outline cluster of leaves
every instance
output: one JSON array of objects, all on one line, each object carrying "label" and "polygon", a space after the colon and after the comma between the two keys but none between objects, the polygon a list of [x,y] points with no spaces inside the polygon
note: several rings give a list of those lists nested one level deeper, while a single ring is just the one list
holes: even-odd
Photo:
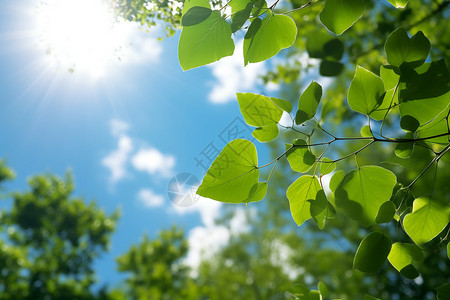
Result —
[{"label": "cluster of leaves", "polygon": [[[0,287],[3,299],[90,299],[101,297],[101,293],[94,297],[90,289],[95,282],[95,278],[92,264],[94,259],[108,248],[110,236],[114,231],[118,213],[108,215],[93,203],[88,205],[80,198],[74,198],[70,196],[73,190],[73,181],[70,174],[63,180],[55,176],[36,176],[31,178],[29,182],[31,191],[12,193],[12,208],[0,212],[2,239],[0,243]],[[0,161],[0,183],[13,178],[13,172]]]},{"label": "cluster of leaves", "polygon": [[[425,63],[430,51],[430,42],[421,31],[410,37],[402,27],[389,34],[384,46],[387,64],[380,67],[379,76],[361,66],[357,67],[347,95],[348,104],[353,111],[365,115],[368,120],[359,137],[339,137],[325,128],[315,117],[322,95],[322,87],[313,81],[299,98],[297,111],[290,127],[279,123],[284,114],[290,114],[293,106],[286,100],[249,93],[237,93],[237,99],[243,116],[248,124],[256,127],[252,135],[262,143],[277,139],[280,126],[296,132],[301,137],[286,145],[286,150],[268,164],[258,165],[256,147],[248,140],[237,139],[227,145],[212,164],[198,190],[199,195],[224,202],[235,203],[247,203],[261,200],[265,197],[269,181],[278,162],[285,156],[294,172],[305,173],[292,183],[286,191],[293,220],[300,226],[311,217],[322,230],[327,220],[336,217],[336,208],[349,218],[373,230],[361,242],[355,254],[353,268],[368,273],[376,273],[387,259],[400,274],[410,279],[418,278],[419,274],[415,266],[423,260],[423,251],[438,250],[448,244],[448,234],[444,231],[450,221],[450,207],[447,200],[432,197],[432,189],[425,195],[414,195],[412,188],[419,179],[441,160],[450,149],[450,76],[444,60]],[[250,22],[244,38],[244,64],[266,60],[294,43],[297,33],[295,22],[288,16],[272,12],[278,1],[269,7],[257,1],[243,1],[233,0],[226,4],[231,7],[231,23],[227,22],[220,9],[212,11],[207,1],[193,0],[184,4],[182,21],[183,29],[179,45],[179,59],[183,70],[191,69],[217,60],[234,52],[234,44],[230,34]],[[392,171],[379,165],[359,165],[357,157],[361,151],[379,143],[396,144],[395,154],[404,160],[412,156],[416,148],[420,147],[428,150],[433,157],[414,180],[408,183],[400,182]],[[327,29],[337,35],[342,34],[358,20],[366,9],[365,2],[354,0],[339,1],[327,0],[319,18]],[[340,73],[343,48],[338,40],[327,37],[319,38],[307,47],[310,55],[322,59],[323,73],[332,76]],[[355,151],[332,159],[325,156],[331,145],[338,141],[366,143]],[[383,232],[379,224],[397,223],[410,238],[410,242],[392,242],[392,238]],[[348,172],[339,168],[339,162],[351,157],[355,158],[357,168]],[[398,137],[398,130],[389,130],[397,137],[390,137],[382,130],[388,122],[404,130],[403,136]],[[329,185],[332,194],[326,195],[322,177],[335,171]],[[267,180],[260,181],[260,169],[273,165]],[[401,8],[407,6],[407,1],[389,1],[394,7]],[[307,132],[298,129],[304,126],[311,129]],[[314,1],[310,1],[297,9],[302,9]],[[438,290],[449,289],[448,283]],[[444,300],[443,291],[437,296]]]}]

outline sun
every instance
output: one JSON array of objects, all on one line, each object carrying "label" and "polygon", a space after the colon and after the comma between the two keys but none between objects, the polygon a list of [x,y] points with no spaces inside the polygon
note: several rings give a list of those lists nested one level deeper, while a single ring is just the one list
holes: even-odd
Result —
[{"label": "sun", "polygon": [[51,58],[55,60],[58,64],[68,68],[70,70],[87,72],[94,77],[102,76],[106,71],[107,66],[111,61],[119,59],[119,54],[123,41],[119,35],[115,34],[115,27],[117,26],[112,9],[105,0],[45,0],[38,6],[37,13],[37,26],[36,30],[39,37],[39,44]]}]

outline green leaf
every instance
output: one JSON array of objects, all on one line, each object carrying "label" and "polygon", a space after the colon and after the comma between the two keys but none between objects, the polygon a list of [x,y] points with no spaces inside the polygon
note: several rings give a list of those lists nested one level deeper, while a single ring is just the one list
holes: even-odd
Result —
[{"label": "green leaf", "polygon": [[234,51],[234,43],[231,37],[231,28],[224,18],[222,18],[219,11],[213,11],[207,19],[196,25],[184,27],[180,36],[178,48],[178,56],[180,64],[183,70],[187,70],[211,63],[217,61],[223,57],[232,55]]},{"label": "green leaf", "polygon": [[400,77],[397,73],[396,75],[394,68],[391,66],[381,66],[380,69],[380,76],[383,82],[385,90],[390,90],[395,88],[399,81]]},{"label": "green leaf", "polygon": [[205,20],[211,15],[212,11],[209,7],[195,6],[191,8],[183,15],[182,20],[182,26],[190,26],[198,24],[204,21]]},{"label": "green leaf", "polygon": [[295,121],[297,125],[301,124],[310,119],[314,117],[318,106],[322,96],[322,89],[321,85],[314,81],[313,80],[307,88],[302,94],[299,99],[298,104],[298,110],[296,114]]},{"label": "green leaf", "polygon": [[250,141],[242,139],[236,139],[227,144],[211,165],[200,186],[197,191],[198,195],[223,202],[238,203],[244,202],[249,196],[254,185],[258,183],[259,173],[257,166],[257,154],[255,146]]},{"label": "green leaf", "polygon": [[343,70],[344,68],[344,64],[335,61],[329,60],[324,60],[320,62],[319,72],[321,76],[331,77],[339,75]]},{"label": "green leaf", "polygon": [[315,176],[304,175],[299,178],[291,184],[287,190],[286,194],[288,199],[289,199],[290,209],[293,218],[297,225],[300,226],[307,220],[312,217],[310,211],[310,202],[307,200],[315,200],[317,193],[321,189],[318,178]]},{"label": "green leaf", "polygon": [[386,0],[395,7],[398,8],[402,8],[406,7],[407,4],[409,0]]},{"label": "green leaf", "polygon": [[381,268],[389,254],[392,244],[391,240],[385,235],[379,232],[372,232],[362,240],[357,250],[354,258],[353,267],[358,270],[367,273],[375,273]]},{"label": "green leaf", "polygon": [[261,95],[250,93],[237,93],[237,99],[239,104],[240,110],[247,124],[258,127],[264,127],[264,126],[277,124],[281,118],[283,111],[280,107],[273,102],[271,98]]},{"label": "green leaf", "polygon": [[443,285],[436,288],[437,294],[437,299],[440,300],[450,300],[450,283],[447,283]]},{"label": "green leaf", "polygon": [[396,176],[390,171],[378,166],[365,166],[347,173],[335,192],[335,197],[336,205],[349,217],[357,221],[364,226],[368,226],[376,224],[375,220],[380,208],[382,204],[390,199],[396,182]]},{"label": "green leaf", "polygon": [[[413,153],[414,147],[414,143],[412,142],[404,142],[396,144],[395,153],[397,157],[406,159],[407,158],[411,157],[411,156]],[[408,133],[405,135],[405,139],[412,139],[413,137],[414,136],[410,133]]]},{"label": "green leaf", "polygon": [[260,182],[255,184],[254,184],[250,190],[248,198],[243,201],[244,203],[255,202],[263,200],[267,192],[268,185],[267,182]]},{"label": "green leaf", "polygon": [[449,260],[450,258],[450,242],[448,243],[447,244],[447,253]]},{"label": "green leaf", "polygon": [[233,14],[244,9],[245,9],[248,4],[254,2],[251,0],[231,0],[228,4],[231,8],[231,13]]},{"label": "green leaf", "polygon": [[345,172],[342,170],[338,170],[340,171],[336,171],[335,173],[332,177],[330,181],[329,187],[332,192],[335,192],[339,185],[342,181],[345,175]]},{"label": "green leaf", "polygon": [[320,281],[319,280],[318,287],[319,291],[322,297],[323,298],[327,298],[329,295],[329,291],[327,287],[324,282]]},{"label": "green leaf", "polygon": [[324,31],[315,31],[310,34],[307,37],[306,47],[309,57],[314,58],[319,58],[323,59],[327,58],[331,58],[338,61],[342,58],[344,51],[344,46],[343,42],[336,38],[328,32]]},{"label": "green leaf", "polygon": [[186,0],[183,5],[182,14],[183,15],[184,15],[192,8],[196,6],[208,8],[210,9],[210,5],[208,0]]},{"label": "green leaf", "polygon": [[326,197],[325,193],[322,189],[318,191],[316,195],[315,200],[308,200],[309,203],[310,201],[310,213],[312,217],[320,229],[323,229],[328,215],[329,203]]},{"label": "green leaf", "polygon": [[369,116],[376,120],[382,120],[386,113],[385,109],[388,108],[390,103],[387,101],[383,102],[385,90],[384,89],[384,85],[380,77],[377,76],[371,72],[359,66],[356,69],[355,75],[351,83],[348,94],[348,102],[351,109],[353,110]]},{"label": "green leaf", "polygon": [[401,117],[400,126],[404,131],[406,131],[412,133],[416,131],[420,125],[419,121],[413,117],[408,115],[404,115]]},{"label": "green leaf", "polygon": [[414,200],[412,213],[407,214],[403,221],[403,226],[406,232],[417,245],[421,245],[429,241],[438,235],[447,225],[450,219],[450,208],[449,206],[439,202],[438,200],[425,197],[421,197]]},{"label": "green leaf", "polygon": [[[399,90],[400,112],[401,116],[408,116],[417,120],[420,125],[424,125],[433,120],[450,105],[450,75],[444,61],[442,60],[436,62],[426,63],[415,69],[413,69],[407,65],[402,65],[401,70],[402,74],[400,78],[401,85]],[[412,127],[409,131],[413,129]]]},{"label": "green leaf", "polygon": [[342,34],[345,31],[349,28],[361,17],[365,10],[365,5],[364,1],[360,0],[326,0],[324,8],[320,14],[320,18],[321,22],[325,25],[328,30],[338,35]]},{"label": "green leaf", "polygon": [[336,164],[330,159],[325,157],[320,161],[324,162],[320,164],[320,171],[321,175],[326,175],[332,172],[336,168]]},{"label": "green leaf", "polygon": [[423,261],[424,258],[422,250],[414,244],[397,242],[392,245],[391,251],[388,256],[388,259],[392,266],[401,274],[407,278],[414,279],[420,275],[412,264],[414,261],[414,263]]},{"label": "green leaf", "polygon": [[405,62],[410,64],[413,67],[417,67],[424,63],[430,50],[430,42],[421,31],[417,33],[411,38],[409,38],[406,32],[403,28],[399,28],[392,32],[386,41],[385,48],[388,62],[392,65],[398,67]]},{"label": "green leaf", "polygon": [[253,8],[253,3],[249,2],[244,9],[240,10],[233,14],[232,13],[231,19],[232,23],[231,24],[231,29],[233,33],[240,29],[248,19],[250,16],[251,12]]},{"label": "green leaf", "polygon": [[288,16],[268,13],[262,21],[258,18],[254,19],[249,28],[247,33],[244,38],[244,64],[259,62],[270,58],[277,54],[281,50],[290,47],[295,41],[297,33],[297,28],[293,19]]},{"label": "green leaf", "polygon": [[[292,170],[297,172],[304,173],[311,169],[311,168],[315,163],[315,157],[312,153],[307,146],[307,141],[300,139],[294,140],[294,148],[293,148],[287,152],[286,157],[290,165]],[[292,146],[289,144],[286,145],[286,150]]]},{"label": "green leaf", "polygon": [[293,285],[288,289],[288,292],[297,297],[307,296],[310,292],[309,288],[306,285],[298,283]]},{"label": "green leaf", "polygon": [[288,101],[286,100],[273,97],[270,97],[271,101],[275,104],[280,108],[289,113],[292,111],[292,104]]},{"label": "green leaf", "polygon": [[385,223],[389,223],[393,218],[396,210],[395,204],[391,201],[386,201],[388,202],[383,203],[380,208],[376,217],[375,220],[377,224]]},{"label": "green leaf", "polygon": [[373,137],[373,134],[372,134],[370,126],[366,125],[361,128],[360,133],[362,137]]},{"label": "green leaf", "polygon": [[274,122],[273,124],[262,127],[258,127],[253,130],[252,136],[258,140],[260,142],[267,142],[271,141],[277,137],[279,132],[278,126]]}]

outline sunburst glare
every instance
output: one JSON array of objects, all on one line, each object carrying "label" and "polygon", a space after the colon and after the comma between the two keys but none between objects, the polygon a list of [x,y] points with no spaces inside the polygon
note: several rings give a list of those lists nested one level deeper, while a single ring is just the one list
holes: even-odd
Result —
[{"label": "sunburst glare", "polygon": [[94,77],[100,77],[104,74],[109,63],[114,60],[118,59],[120,55],[119,51],[124,45],[125,39],[116,28],[118,24],[114,19],[114,15],[111,7],[103,0],[45,0],[38,6],[37,19],[37,31],[39,38],[39,46],[58,64],[70,70],[81,71],[87,72]]}]

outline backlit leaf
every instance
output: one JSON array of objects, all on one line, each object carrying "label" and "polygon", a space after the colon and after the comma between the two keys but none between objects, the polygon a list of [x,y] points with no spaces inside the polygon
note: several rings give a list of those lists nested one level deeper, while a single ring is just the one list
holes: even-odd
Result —
[{"label": "backlit leaf", "polygon": [[222,18],[219,11],[213,11],[207,19],[197,25],[183,27],[178,46],[178,56],[180,64],[183,70],[187,70],[211,63],[217,61],[223,57],[232,55],[234,51],[234,43],[231,37],[231,28],[224,18]]},{"label": "backlit leaf", "polygon": [[425,197],[421,197],[414,200],[412,213],[407,214],[403,221],[403,225],[406,232],[417,245],[421,245],[429,241],[438,235],[447,225],[450,220],[450,207],[438,201],[438,200]]},{"label": "backlit leaf", "polygon": [[237,98],[239,105],[241,113],[245,119],[246,123],[252,126],[263,127],[269,125],[273,125],[278,123],[283,113],[283,110],[271,100],[271,98],[261,95],[249,93],[237,93]]},{"label": "backlit leaf", "polygon": [[380,224],[382,223],[386,223],[390,222],[393,218],[395,213],[396,208],[393,202],[392,201],[388,201],[384,203],[381,206],[375,219],[376,223]]},{"label": "backlit leaf", "polygon": [[204,177],[202,182],[196,193],[201,196],[223,202],[238,203],[245,201],[251,195],[251,191],[254,185],[258,184],[259,174],[259,170],[257,167],[257,155],[256,148],[250,141],[242,139],[236,139],[227,144],[214,161]]},{"label": "backlit leaf", "polygon": [[324,8],[320,14],[320,18],[321,22],[325,25],[327,29],[336,34],[340,35],[350,27],[361,17],[365,10],[365,1],[359,0],[326,0]]},{"label": "backlit leaf", "polygon": [[298,110],[295,119],[296,125],[303,123],[308,120],[314,117],[318,106],[322,96],[322,89],[321,85],[314,81],[313,80],[307,88],[302,94],[299,99],[298,104]]},{"label": "backlit leaf", "polygon": [[288,16],[268,13],[262,21],[258,18],[254,19],[249,28],[247,33],[244,38],[244,64],[260,62],[270,58],[278,53],[282,49],[290,47],[295,41],[297,33],[297,28],[293,19]]},{"label": "backlit leaf", "polygon": [[389,237],[379,232],[372,232],[362,240],[357,250],[354,258],[353,267],[358,270],[367,273],[375,273],[381,268],[385,261],[391,249],[392,243]]},{"label": "backlit leaf", "polygon": [[388,256],[388,259],[392,266],[404,276],[410,279],[414,279],[420,275],[412,264],[414,262],[421,262],[424,258],[422,250],[418,246],[414,244],[406,243],[400,243],[398,242],[393,244],[390,252]]},{"label": "backlit leaf", "polygon": [[376,120],[382,120],[386,113],[385,109],[391,104],[387,101],[383,102],[385,90],[384,89],[384,85],[380,77],[377,76],[371,72],[359,66],[358,66],[348,92],[348,103],[352,110],[368,115]]},{"label": "backlit leaf", "polygon": [[430,42],[424,35],[421,31],[417,33],[411,38],[409,38],[406,32],[403,28],[399,28],[390,34],[385,44],[385,49],[388,62],[392,65],[398,67],[405,62],[410,63],[412,67],[416,67],[421,65],[426,59],[430,50]]},{"label": "backlit leaf", "polygon": [[368,226],[376,224],[375,220],[380,208],[382,204],[390,199],[396,182],[396,176],[390,171],[378,166],[365,166],[347,173],[335,191],[335,201],[337,206],[342,209],[347,216],[357,221],[364,226]]},{"label": "backlit leaf", "polygon": [[[306,172],[311,169],[311,168],[315,163],[315,157],[309,149],[305,140],[299,139],[294,141],[294,147],[286,154],[286,158],[287,158],[292,170],[302,173]],[[289,144],[286,145],[286,150],[292,146]]]},{"label": "backlit leaf", "polygon": [[207,7],[195,6],[191,8],[183,15],[182,20],[182,26],[190,26],[198,24],[202,22],[208,18],[211,15],[212,11],[211,9]]},{"label": "backlit leaf", "polygon": [[310,202],[307,200],[315,200],[317,193],[321,189],[318,178],[315,176],[304,175],[299,178],[291,184],[287,190],[286,194],[288,199],[289,199],[290,209],[293,218],[297,225],[300,226],[307,220],[312,217],[310,211]]},{"label": "backlit leaf", "polygon": [[320,171],[321,175],[326,175],[332,172],[336,168],[336,164],[330,159],[325,157],[323,157],[321,161],[324,162],[320,164]]},{"label": "backlit leaf", "polygon": [[402,8],[406,7],[407,4],[409,0],[387,0],[388,2],[397,8]]},{"label": "backlit leaf", "polygon": [[278,126],[274,122],[273,124],[262,127],[255,128],[253,132],[252,131],[252,136],[256,138],[259,142],[267,142],[271,141],[277,137],[279,132]]}]

